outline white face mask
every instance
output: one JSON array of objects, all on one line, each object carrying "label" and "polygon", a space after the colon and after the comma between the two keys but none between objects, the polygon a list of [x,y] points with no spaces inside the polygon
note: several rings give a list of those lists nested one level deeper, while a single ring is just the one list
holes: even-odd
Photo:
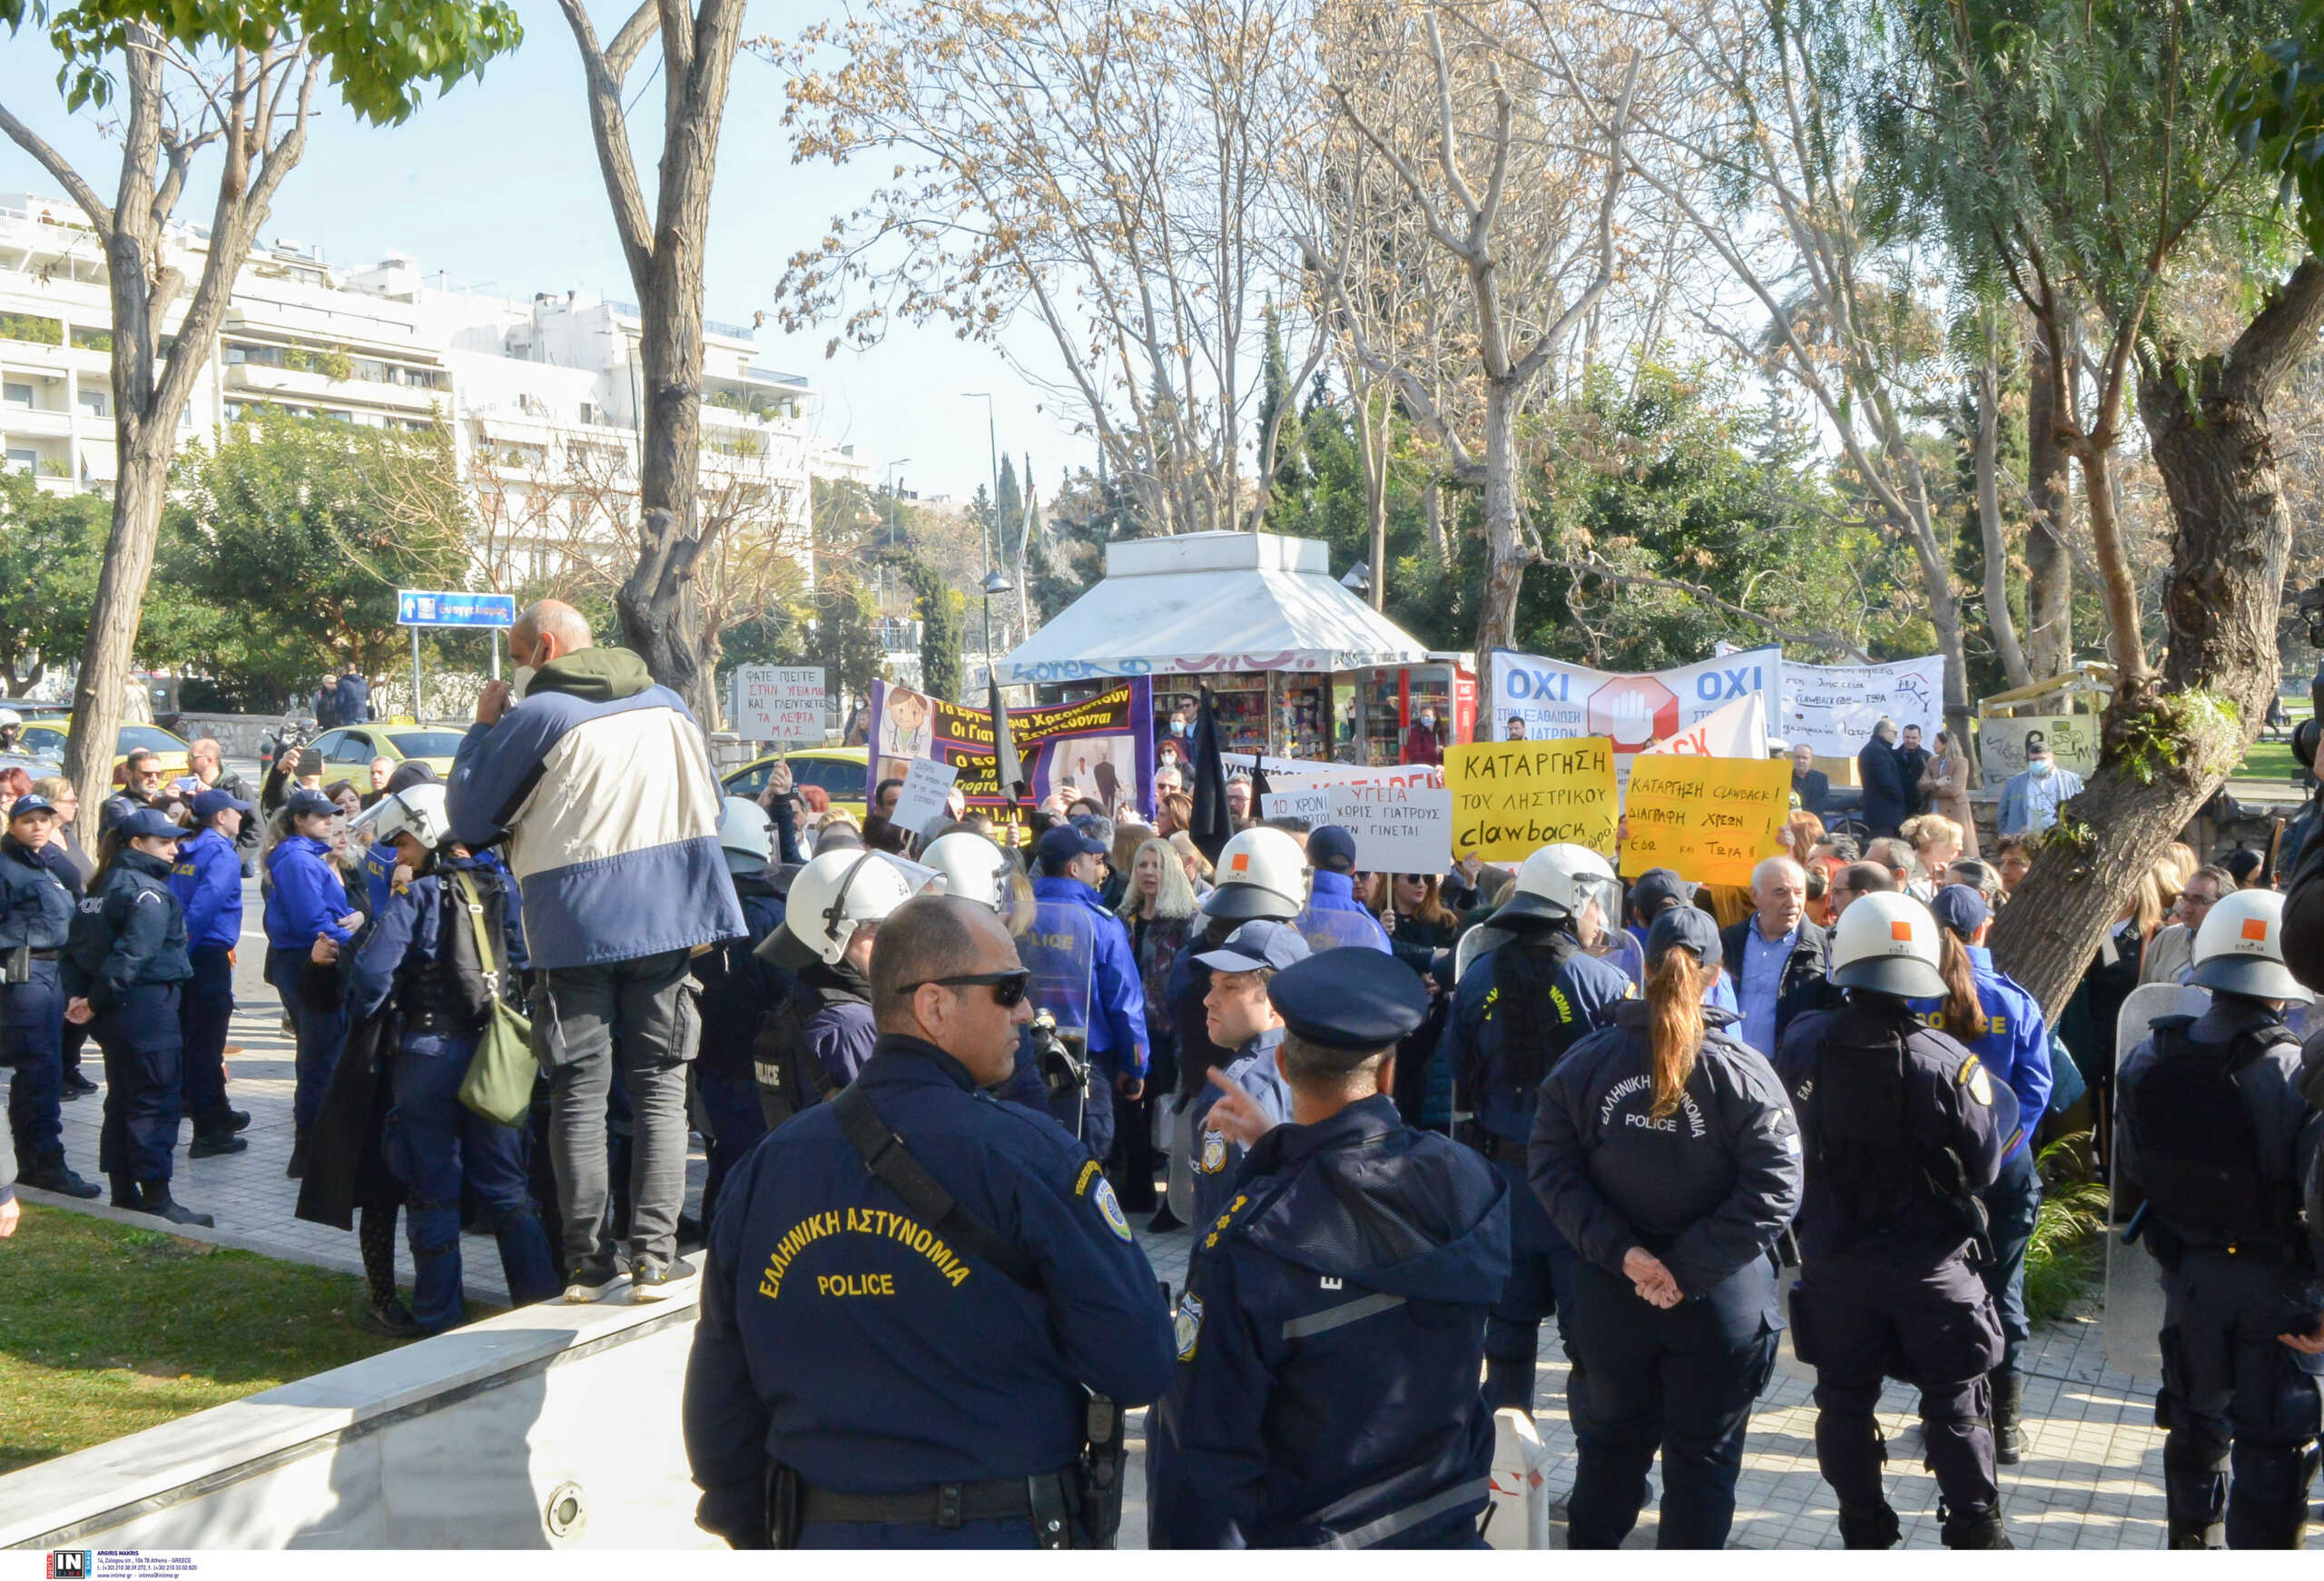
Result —
[{"label": "white face mask", "polygon": [[537,674],[536,667],[519,664],[514,670],[512,683],[512,696],[520,701],[527,696],[530,686]]}]

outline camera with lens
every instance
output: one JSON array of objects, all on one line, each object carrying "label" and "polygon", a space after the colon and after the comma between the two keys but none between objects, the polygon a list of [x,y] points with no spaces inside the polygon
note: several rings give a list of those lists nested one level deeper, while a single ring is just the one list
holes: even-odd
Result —
[{"label": "camera with lens", "polygon": [[[2319,669],[2310,681],[2311,716],[2294,729],[2291,745],[2294,756],[2303,767],[2314,775],[2319,740],[2324,738],[2324,660],[2319,660]],[[2324,578],[2299,589],[2296,598],[2298,610],[2307,622],[2308,643],[2311,646],[2324,651]]]},{"label": "camera with lens", "polygon": [[1083,1037],[1061,1033],[1050,1011],[1044,1009],[1037,1013],[1029,1027],[1036,1055],[1036,1066],[1052,1099],[1088,1093],[1089,1084],[1089,1072]]}]

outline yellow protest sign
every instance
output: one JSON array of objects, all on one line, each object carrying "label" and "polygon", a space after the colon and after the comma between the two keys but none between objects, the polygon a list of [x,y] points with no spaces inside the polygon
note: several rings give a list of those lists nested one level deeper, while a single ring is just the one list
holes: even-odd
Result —
[{"label": "yellow protest sign", "polygon": [[1617,795],[1612,742],[1606,736],[1536,741],[1482,742],[1447,747],[1443,764],[1446,786],[1452,794],[1452,855],[1499,862],[1520,862],[1545,845],[1561,843],[1580,844],[1610,858],[1614,852]]},{"label": "yellow protest sign", "polygon": [[1668,867],[1692,883],[1748,885],[1756,863],[1777,851],[1778,835],[1788,818],[1791,766],[1788,761],[1642,754],[1633,759],[1625,807],[1620,873],[1630,878],[1657,867]]}]

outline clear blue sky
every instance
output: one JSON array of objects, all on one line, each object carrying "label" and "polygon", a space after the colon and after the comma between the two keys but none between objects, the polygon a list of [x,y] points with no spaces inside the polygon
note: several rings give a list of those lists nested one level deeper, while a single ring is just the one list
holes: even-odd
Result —
[{"label": "clear blue sky", "polygon": [[[556,5],[517,0],[527,34],[521,49],[396,129],[363,127],[323,88],[306,159],[287,180],[263,235],[320,244],[335,264],[368,264],[392,249],[510,296],[577,289],[633,300],[590,139],[576,48]],[[784,337],[770,311],[785,260],[868,191],[871,173],[822,163],[794,166],[782,119],[783,81],[773,67],[746,54],[738,64],[722,141],[707,267],[706,313],[746,324],[757,309],[771,312],[759,339],[763,364],[807,375],[823,394],[821,432],[901,468],[905,488],[966,498],[990,473],[984,401],[959,400],[960,391],[995,392],[1000,447],[1021,457],[1029,450],[1043,496],[1052,493],[1061,468],[1090,458],[990,348],[959,341],[948,327],[897,328],[880,349],[824,360],[824,331]],[[72,157],[108,197],[118,169],[91,115],[65,116],[46,39],[30,28],[14,39],[0,33],[0,100]],[[57,191],[39,164],[0,136],[0,191]],[[825,7],[762,4],[750,12],[747,32],[796,34]],[[644,137],[658,136],[658,80],[636,106]],[[215,189],[196,183],[180,212],[204,220]],[[602,34],[628,14],[595,6]],[[1019,338],[1029,361],[1047,348],[1044,338]],[[655,158],[649,148],[638,162],[649,180]],[[633,73],[632,88],[644,82],[650,61]]]}]

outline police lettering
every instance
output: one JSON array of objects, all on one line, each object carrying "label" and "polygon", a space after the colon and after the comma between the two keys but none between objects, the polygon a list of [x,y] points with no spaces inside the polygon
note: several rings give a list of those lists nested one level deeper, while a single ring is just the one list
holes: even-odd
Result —
[{"label": "police lettering", "polygon": [[[840,1233],[865,1235],[901,1242],[931,1261],[952,1288],[959,1288],[973,1271],[940,1238],[911,1217],[882,1210],[851,1208],[811,1215],[796,1223],[775,1245],[758,1286],[758,1293],[770,1299],[779,1299],[783,1277],[793,1260],[809,1246],[828,1236]],[[821,1293],[871,1293],[863,1290]]]},{"label": "police lettering", "polygon": [[817,1276],[818,1295],[842,1297],[875,1296],[884,1297],[894,1295],[893,1276],[889,1273]]}]

